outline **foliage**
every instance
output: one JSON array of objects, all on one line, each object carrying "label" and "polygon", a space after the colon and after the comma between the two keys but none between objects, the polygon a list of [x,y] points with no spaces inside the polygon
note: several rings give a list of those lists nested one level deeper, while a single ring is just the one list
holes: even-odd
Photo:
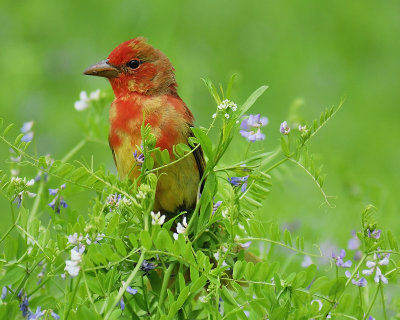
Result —
[{"label": "foliage", "polygon": [[[176,145],[173,156],[155,147],[155,139],[148,125],[142,124],[140,154],[133,154],[142,174],[134,181],[121,181],[102,167],[69,159],[80,151],[86,143],[101,140],[104,127],[101,116],[105,104],[101,97],[89,107],[84,139],[59,161],[46,156],[36,157],[27,152],[30,144],[23,131],[13,142],[9,137],[12,124],[2,129],[0,139],[12,150],[11,175],[1,171],[0,193],[9,201],[12,222],[5,234],[1,236],[0,285],[3,289],[0,307],[0,318],[27,318],[96,319],[316,319],[332,318],[366,319],[374,312],[387,317],[387,287],[397,282],[398,266],[398,239],[390,232],[381,232],[375,219],[373,206],[368,206],[361,216],[361,229],[353,238],[354,261],[344,261],[344,251],[330,259],[332,268],[327,268],[326,253],[317,245],[313,248],[305,248],[303,236],[293,234],[272,220],[266,229],[258,222],[257,211],[269,195],[274,169],[286,162],[295,164],[309,175],[320,191],[326,204],[333,207],[323,189],[324,177],[309,152],[308,143],[341,107],[328,109],[313,125],[283,124],[280,146],[273,152],[248,151],[259,143],[249,141],[241,162],[231,163],[224,156],[245,121],[252,128],[243,137],[252,135],[262,140],[260,117],[254,119],[245,115],[267,87],[260,87],[239,107],[229,100],[233,77],[225,90],[216,88],[209,79],[204,81],[217,105],[215,116],[209,128],[193,128],[193,136],[187,145]],[[160,170],[188,156],[200,145],[208,161],[202,181],[204,185],[193,212],[183,212],[168,218],[152,211],[155,192]],[[69,199],[84,190],[90,191],[87,201],[87,213],[79,212],[68,206]],[[17,177],[25,167],[33,167],[38,173],[35,181]],[[306,257],[303,264],[291,272],[286,266],[299,257]],[[218,142],[212,141],[209,133],[214,130],[218,133]]]}]

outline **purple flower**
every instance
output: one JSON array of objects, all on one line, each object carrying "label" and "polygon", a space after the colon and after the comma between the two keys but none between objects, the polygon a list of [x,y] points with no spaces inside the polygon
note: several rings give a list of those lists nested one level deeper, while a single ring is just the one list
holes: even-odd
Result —
[{"label": "purple flower", "polygon": [[141,166],[144,162],[144,156],[141,152],[139,155],[137,150],[135,150],[133,154],[134,158],[139,166]]},{"label": "purple flower", "polygon": [[[357,286],[360,287],[365,287],[367,285],[367,281],[364,277],[360,278],[360,276],[358,272],[357,273],[356,277],[352,279],[352,283]],[[347,270],[345,272],[346,277],[349,278],[351,277],[351,272]]]},{"label": "purple flower", "polygon": [[332,258],[336,260],[336,264],[338,267],[347,268],[351,267],[352,263],[350,260],[343,262],[343,259],[346,255],[346,253],[344,249],[343,248],[340,252],[339,256],[335,256],[335,255],[334,251],[332,254]]},{"label": "purple flower", "polygon": [[32,141],[34,134],[31,130],[33,126],[34,121],[31,121],[23,123],[23,125],[20,130],[22,134],[23,132],[24,134],[24,135],[21,139],[22,142],[28,142]]},{"label": "purple flower", "polygon": [[243,244],[241,243],[239,243],[239,246],[244,249],[248,249],[250,246],[252,242],[250,241],[244,243]]},{"label": "purple flower", "polygon": [[369,269],[366,269],[361,272],[365,275],[371,275],[375,272],[374,281],[377,283],[381,282],[385,284],[389,283],[388,282],[387,278],[383,275],[381,271],[380,266],[384,266],[389,264],[389,260],[390,254],[388,253],[389,254],[385,254],[383,258],[379,260],[376,254],[374,254],[374,261],[367,260],[366,265]]},{"label": "purple flower", "polygon": [[59,320],[60,318],[60,316],[53,311],[51,311],[51,315],[55,320]]},{"label": "purple flower", "polygon": [[48,204],[58,215],[60,212],[62,207],[63,208],[67,208],[68,206],[69,205],[65,202],[63,197],[59,197],[59,195],[58,195]]},{"label": "purple flower", "polygon": [[154,264],[147,261],[148,260],[143,260],[141,267],[141,270],[145,271],[145,273],[147,273],[152,270],[156,268],[156,264],[155,266]]},{"label": "purple flower", "polygon": [[382,273],[379,267],[376,267],[376,273],[374,277],[375,284],[376,283],[377,283],[381,282],[385,284],[388,284],[388,280],[387,279]]},{"label": "purple flower", "polygon": [[367,236],[370,238],[379,239],[381,235],[382,230],[378,229],[376,229],[371,232],[369,228],[367,231]]},{"label": "purple flower", "polygon": [[228,181],[234,186],[241,186],[241,191],[244,192],[246,191],[247,187],[247,182],[249,175],[242,177],[234,177],[228,178]]},{"label": "purple flower", "polygon": [[56,189],[48,189],[49,194],[52,195],[56,195],[58,192],[59,191],[58,188]]},{"label": "purple flower", "polygon": [[63,197],[63,196],[60,195],[60,190],[64,190],[66,188],[66,184],[64,182],[64,184],[59,187],[61,188],[52,189],[48,189],[50,195],[55,195],[55,197],[48,205],[55,211],[59,214],[61,210],[61,208],[67,208],[68,206]]},{"label": "purple flower", "polygon": [[[131,294],[134,295],[139,291],[136,289],[131,288],[133,287],[128,286],[126,290],[126,292]],[[124,281],[122,281],[122,285],[124,286],[126,282]]]},{"label": "purple flower", "polygon": [[265,135],[261,132],[261,127],[267,125],[268,121],[269,120],[265,117],[260,117],[260,113],[255,115],[249,115],[249,117],[245,119],[241,122],[241,128],[244,130],[240,130],[240,134],[251,142],[254,142],[258,140],[263,140],[265,139]]},{"label": "purple flower", "polygon": [[22,303],[20,305],[20,309],[22,313],[22,316],[25,317],[28,315],[29,309],[29,304],[27,296],[25,295],[23,299],[22,298]]},{"label": "purple flower", "polygon": [[354,231],[352,233],[352,237],[348,242],[348,249],[351,250],[356,250],[361,246],[361,242]]},{"label": "purple flower", "polygon": [[120,307],[122,311],[125,309],[125,304],[123,298],[124,297],[121,297],[120,302]]},{"label": "purple flower", "polygon": [[42,317],[45,313],[45,311],[41,311],[41,307],[37,307],[37,309],[35,313],[34,314],[30,312],[28,316],[28,320],[36,320]]},{"label": "purple flower", "polygon": [[213,204],[213,209],[212,214],[214,215],[215,213],[218,209],[222,203],[222,201],[218,201]]},{"label": "purple flower", "polygon": [[11,288],[11,286],[3,286],[2,288],[1,299],[4,300],[5,300],[8,290],[8,288]]},{"label": "purple flower", "polygon": [[290,128],[287,123],[286,121],[285,121],[281,123],[280,128],[280,132],[285,135],[288,135],[290,132]]}]

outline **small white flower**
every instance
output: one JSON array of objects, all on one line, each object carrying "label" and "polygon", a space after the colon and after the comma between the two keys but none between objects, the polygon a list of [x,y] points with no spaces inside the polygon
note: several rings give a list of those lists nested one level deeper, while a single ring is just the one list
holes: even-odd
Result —
[{"label": "small white flower", "polygon": [[34,183],[35,182],[34,179],[29,180],[27,183],[26,181],[26,186],[32,186]]},{"label": "small white flower", "polygon": [[72,278],[78,276],[80,269],[80,267],[77,261],[66,260],[66,266],[64,270],[68,272]]},{"label": "small white flower", "polygon": [[11,169],[11,174],[13,177],[18,176],[18,174],[21,172],[17,169]]},{"label": "small white flower", "polygon": [[22,128],[19,130],[23,133],[26,133],[30,131],[32,129],[34,122],[35,121],[31,121],[27,122],[24,122]]},{"label": "small white flower", "polygon": [[86,91],[81,91],[80,96],[80,100],[76,101],[74,105],[74,108],[78,111],[82,111],[88,108],[89,106],[89,99],[87,94]]},{"label": "small white flower", "polygon": [[177,227],[176,229],[178,234],[181,233],[185,233],[187,226],[186,217],[184,217],[182,223],[183,224],[179,223],[178,222]]},{"label": "small white flower", "polygon": [[228,118],[230,117],[228,113],[224,113],[226,114],[224,115],[226,119],[230,119]]},{"label": "small white flower", "polygon": [[387,279],[382,273],[379,267],[376,267],[376,273],[374,277],[375,284],[376,283],[377,283],[381,282],[385,284],[388,284],[388,280]]},{"label": "small white flower", "polygon": [[72,235],[69,235],[68,238],[68,242],[71,244],[77,244],[78,242],[78,235],[76,232]]},{"label": "small white flower", "polygon": [[218,261],[220,257],[220,253],[219,250],[215,253],[213,254],[215,255],[213,255],[216,260]]},{"label": "small white flower", "polygon": [[230,268],[228,264],[227,264],[225,260],[224,260],[221,265],[222,267],[226,267],[227,266],[228,267],[227,270],[230,270]]},{"label": "small white flower", "polygon": [[146,193],[141,190],[140,189],[136,196],[138,199],[145,199],[146,197]]},{"label": "small white flower", "polygon": [[212,116],[213,120],[214,119],[216,118],[216,114],[215,112]]},{"label": "small white flower", "polygon": [[222,211],[221,213],[224,218],[228,218],[229,214],[229,210],[227,208],[223,210]]},{"label": "small white flower", "polygon": [[88,108],[91,101],[96,101],[100,99],[100,89],[98,89],[90,93],[90,95],[89,97],[86,91],[81,91],[80,96],[80,100],[76,101],[74,105],[74,108],[78,111],[82,111]]},{"label": "small white flower", "polygon": [[97,243],[102,240],[103,240],[103,239],[105,235],[104,233],[100,233],[102,234],[97,234],[95,241],[95,243]]},{"label": "small white flower", "polygon": [[76,261],[81,262],[82,260],[82,255],[85,249],[85,246],[80,246],[79,249],[76,245],[71,251],[71,259],[72,261]]},{"label": "small white flower", "polygon": [[82,257],[83,253],[85,250],[85,246],[79,246],[81,247],[75,246],[71,251],[71,260],[67,260],[65,261],[66,265],[64,270],[68,272],[69,273],[71,277],[76,277],[79,273],[80,269],[80,265],[79,265],[82,261]]},{"label": "small white flower", "polygon": [[155,214],[152,210],[150,214],[152,218],[152,225],[160,225],[160,226],[164,223],[166,216],[164,215],[162,215],[162,217],[160,212],[156,213]]},{"label": "small white flower", "polygon": [[200,302],[203,303],[208,303],[209,299],[208,300],[207,296],[200,296],[199,299]]},{"label": "small white flower", "polygon": [[302,267],[305,268],[309,267],[313,262],[311,258],[311,257],[306,255],[305,257],[304,255],[304,258],[301,264]]},{"label": "small white flower", "polygon": [[306,125],[304,126],[299,125],[298,129],[301,133],[302,131],[302,133],[307,131],[307,126]]},{"label": "small white flower", "polygon": [[98,89],[90,93],[90,97],[89,99],[93,101],[101,99],[100,98],[100,89]]},{"label": "small white flower", "polygon": [[12,177],[11,179],[11,183],[15,184],[16,185],[20,184],[22,182],[22,178],[21,178],[17,176],[18,177]]},{"label": "small white flower", "polygon": [[130,206],[132,205],[132,201],[124,196],[124,197],[121,198],[118,202],[117,206],[118,206],[122,204],[124,204],[126,206]]},{"label": "small white flower", "polygon": [[179,234],[184,234],[188,225],[187,224],[186,217],[184,217],[182,221],[182,224],[178,222],[176,229],[177,232],[173,234],[174,239],[177,240],[179,236]]}]

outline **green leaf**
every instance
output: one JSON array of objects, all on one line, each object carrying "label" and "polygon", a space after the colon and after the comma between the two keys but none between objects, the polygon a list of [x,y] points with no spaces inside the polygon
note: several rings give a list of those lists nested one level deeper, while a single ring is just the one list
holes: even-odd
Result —
[{"label": "green leaf", "polygon": [[131,244],[132,244],[133,248],[137,248],[138,247],[137,236],[136,234],[131,233],[128,237]]},{"label": "green leaf", "polygon": [[116,248],[118,253],[119,253],[123,256],[127,256],[125,255],[127,254],[124,242],[119,238],[117,238],[116,240],[115,238],[114,244]]},{"label": "green leaf", "polygon": [[0,287],[11,285],[12,285],[19,282],[25,274],[25,270],[19,267],[15,267],[7,270],[5,274],[0,280]]},{"label": "green leaf", "polygon": [[232,89],[233,83],[237,75],[236,73],[232,75],[228,83],[226,91],[226,99],[230,99],[231,95],[231,91]]},{"label": "green leaf", "polygon": [[242,278],[245,271],[246,263],[247,262],[239,260],[235,262],[233,269],[233,278],[239,280]]},{"label": "green leaf", "polygon": [[156,238],[155,243],[156,248],[160,250],[164,250],[167,249],[172,248],[173,244],[172,240],[167,230],[163,228],[163,229],[160,230]]},{"label": "green leaf", "polygon": [[220,291],[221,298],[223,299],[225,303],[231,304],[233,306],[237,306],[237,304],[238,304],[229,291],[226,286],[223,286],[221,290]]},{"label": "green leaf", "polygon": [[161,153],[161,157],[164,164],[168,164],[170,161],[170,157],[169,153],[167,149],[164,149]]},{"label": "green leaf", "polygon": [[256,101],[265,91],[267,88],[268,90],[268,86],[261,86],[261,87],[254,91],[244,103],[240,109],[240,112],[239,117],[243,116],[250,108]]},{"label": "green leaf", "polygon": [[190,292],[190,290],[188,286],[184,288],[180,293],[177,300],[173,303],[172,304],[168,314],[168,319],[170,319],[172,320],[176,315],[178,311],[182,306],[188,297]]},{"label": "green leaf", "polygon": [[199,128],[191,128],[194,134],[199,141],[202,148],[205,154],[211,162],[214,156],[213,153],[213,146],[211,140],[203,130]]},{"label": "green leaf", "polygon": [[285,244],[289,245],[290,247],[294,246],[292,244],[292,240],[290,232],[288,229],[285,229],[284,234],[284,238]]},{"label": "green leaf", "polygon": [[152,241],[149,232],[145,230],[142,230],[140,233],[140,238],[142,246],[147,249],[150,250],[152,246]]},{"label": "green leaf", "polygon": [[119,215],[120,214],[114,213],[113,217],[110,220],[107,226],[106,233],[107,235],[111,235],[116,229],[119,224]]},{"label": "green leaf", "polygon": [[329,280],[327,276],[321,276],[315,280],[311,286],[310,291],[311,294],[313,294],[317,292],[323,287],[326,285]]},{"label": "green leaf", "polygon": [[12,123],[8,125],[4,130],[2,135],[5,136],[6,136],[9,131],[14,125],[14,123]]}]

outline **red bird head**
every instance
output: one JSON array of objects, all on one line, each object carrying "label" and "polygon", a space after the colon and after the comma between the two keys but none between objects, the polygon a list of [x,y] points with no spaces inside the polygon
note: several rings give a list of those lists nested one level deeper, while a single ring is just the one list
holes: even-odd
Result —
[{"label": "red bird head", "polygon": [[147,95],[170,94],[176,94],[176,82],[174,74],[174,69],[168,58],[160,51],[148,44],[145,38],[139,37],[127,41],[116,47],[110,54],[107,59],[93,65],[85,70],[84,74],[88,75],[99,76],[108,78],[110,82],[116,97],[122,96],[133,92]]}]

